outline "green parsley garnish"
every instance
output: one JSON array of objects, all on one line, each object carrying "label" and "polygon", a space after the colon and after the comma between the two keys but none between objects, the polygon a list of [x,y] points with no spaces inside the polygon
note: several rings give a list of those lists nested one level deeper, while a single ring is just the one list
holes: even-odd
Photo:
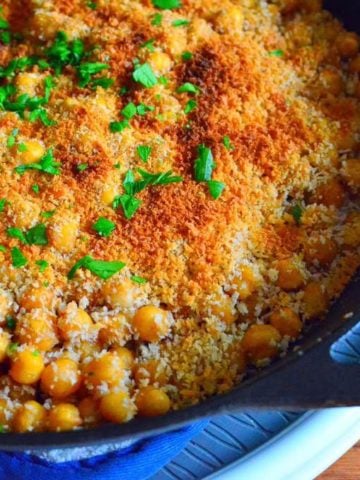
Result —
[{"label": "green parsley garnish", "polygon": [[280,49],[275,49],[277,50],[273,50],[268,52],[270,56],[279,57],[283,57],[284,55],[284,51]]},{"label": "green parsley garnish", "polygon": [[15,247],[14,246],[11,250],[12,264],[15,268],[21,268],[27,265],[28,261],[19,248]]},{"label": "green parsley garnish", "polygon": [[137,112],[138,115],[143,116],[147,113],[151,111],[154,111],[155,107],[146,105],[142,103],[136,106]]},{"label": "green parsley garnish", "polygon": [[16,352],[19,346],[19,343],[16,342],[12,342],[12,344],[11,342],[7,348],[7,352],[10,356]]},{"label": "green parsley garnish", "polygon": [[64,32],[58,32],[53,43],[45,52],[50,66],[54,69],[56,74],[60,74],[66,65],[77,66],[79,65],[85,54],[85,49],[83,41],[79,39],[69,42],[67,36]]},{"label": "green parsley garnish", "polygon": [[163,10],[170,9],[168,10],[176,9],[181,7],[181,1],[179,0],[152,0],[152,2],[153,6]]},{"label": "green parsley garnish", "polygon": [[93,81],[91,77],[110,67],[107,64],[98,62],[86,62],[80,64],[77,68],[78,77],[79,81],[79,87],[86,87],[89,83]]},{"label": "green parsley garnish", "polygon": [[296,205],[292,207],[291,211],[291,215],[292,215],[297,225],[300,225],[302,216],[304,211],[300,204],[296,204]]},{"label": "green parsley garnish", "polygon": [[190,21],[185,19],[177,19],[179,20],[175,20],[172,22],[172,26],[176,27],[180,27],[187,26],[190,24]]},{"label": "green parsley garnish", "polygon": [[88,164],[86,163],[80,163],[82,164],[78,164],[76,167],[79,172],[82,172],[88,169]]},{"label": "green parsley garnish", "polygon": [[113,167],[117,169],[120,169],[121,168],[121,164],[119,162],[113,165]]},{"label": "green parsley garnish", "polygon": [[7,146],[8,148],[12,148],[15,145],[16,141],[16,136],[17,136],[19,131],[18,129],[14,129],[9,137],[8,136],[7,142]]},{"label": "green parsley garnish", "polygon": [[132,195],[128,194],[122,194],[124,195],[116,196],[114,199],[113,204],[113,208],[116,209],[120,207],[121,206],[123,210],[124,215],[126,219],[131,219],[140,207],[142,203],[143,202]]},{"label": "green parsley garnish", "polygon": [[198,87],[193,84],[189,82],[186,82],[177,89],[177,92],[180,93],[189,93],[198,94],[200,91],[199,87]]},{"label": "green parsley garnish", "polygon": [[90,0],[90,1],[87,2],[87,6],[91,9],[93,10],[97,9],[97,5],[96,2]]},{"label": "green parsley garnish", "polygon": [[163,18],[163,15],[159,13],[156,13],[152,18],[151,24],[154,26],[160,26],[162,22]]},{"label": "green parsley garnish", "polygon": [[92,273],[100,278],[105,279],[109,278],[118,272],[125,267],[125,263],[118,261],[114,261],[94,260],[91,256],[87,255],[77,261],[68,274],[68,279],[73,279],[77,271],[82,268],[89,270]]},{"label": "green parsley garnish", "polygon": [[40,351],[38,350],[34,350],[32,353],[33,356],[38,357],[40,356]]},{"label": "green parsley garnish", "polygon": [[31,188],[32,188],[32,189],[35,194],[39,194],[40,190],[40,188],[38,184],[33,184]]},{"label": "green parsley garnish", "polygon": [[131,276],[131,280],[135,283],[139,284],[143,284],[147,283],[147,280],[144,278],[136,275],[132,275],[134,276]]},{"label": "green parsley garnish", "polygon": [[145,64],[135,66],[135,69],[132,76],[134,80],[142,85],[147,88],[150,88],[157,84],[157,79],[151,67],[148,63],[143,63]]},{"label": "green parsley garnish", "polygon": [[110,123],[110,131],[113,133],[119,133],[130,126],[128,120],[125,120],[121,121],[115,121]]},{"label": "green parsley garnish", "polygon": [[41,216],[47,219],[53,217],[54,213],[55,215],[56,210],[51,210],[53,211],[45,211],[41,213]]},{"label": "green parsley garnish", "polygon": [[228,137],[227,135],[223,137],[223,144],[227,150],[234,150],[235,147],[232,145],[230,140],[229,135]]},{"label": "green parsley garnish", "polygon": [[195,110],[197,106],[197,102],[195,100],[191,99],[190,99],[185,106],[184,111],[185,114],[189,114],[190,113],[194,110]]},{"label": "green parsley garnish", "polygon": [[116,227],[115,223],[104,217],[100,217],[92,226],[92,229],[97,232],[100,236],[104,237],[108,237],[112,234]]},{"label": "green parsley garnish", "polygon": [[7,204],[7,200],[3,198],[1,199],[0,200],[0,213],[4,211],[5,205]]},{"label": "green parsley garnish", "polygon": [[91,83],[91,87],[94,89],[98,87],[102,87],[103,89],[107,89],[114,85],[115,81],[114,79],[106,77],[98,77],[100,78],[93,79]]},{"label": "green parsley garnish", "polygon": [[144,145],[141,145],[137,147],[137,153],[141,160],[145,163],[147,162],[149,157],[150,157],[152,151],[152,147]]},{"label": "green parsley garnish", "polygon": [[191,52],[187,51],[183,52],[181,56],[183,61],[188,61],[192,59],[193,58],[193,54]]},{"label": "green parsley garnish", "polygon": [[22,143],[18,144],[17,148],[18,152],[22,153],[27,151],[28,149],[25,143]]},{"label": "green parsley garnish", "polygon": [[140,45],[140,48],[145,48],[149,50],[150,52],[154,52],[155,50],[154,46],[155,40],[156,39],[151,39],[146,41]]},{"label": "green parsley garnish", "polygon": [[42,273],[48,268],[49,264],[47,261],[43,260],[38,260],[34,263],[39,266],[39,271]]},{"label": "green parsley garnish", "polygon": [[21,165],[15,168],[16,173],[22,174],[28,170],[36,170],[53,175],[60,175],[60,168],[61,164],[55,160],[52,149],[49,149],[45,155],[41,158],[39,162],[31,163],[32,164]]},{"label": "green parsley garnish", "polygon": [[25,234],[22,231],[22,230],[16,227],[10,227],[8,228],[7,228],[6,232],[9,237],[20,240],[20,242],[24,244],[28,244],[28,241]]},{"label": "green parsley garnish", "polygon": [[13,317],[9,316],[7,316],[6,319],[6,327],[11,330],[14,330],[16,326],[16,321]]},{"label": "green parsley garnish", "polygon": [[120,96],[122,96],[129,92],[129,91],[128,87],[124,86],[122,87],[121,87],[119,92]]},{"label": "green parsley garnish", "polygon": [[205,145],[200,145],[198,148],[198,157],[195,161],[194,168],[194,172],[195,180],[199,182],[207,181],[211,180],[212,173],[215,166],[212,153],[210,148],[205,147]]},{"label": "green parsley garnish", "polygon": [[137,109],[134,103],[130,102],[122,109],[121,114],[128,120],[129,120],[134,117],[137,113]]},{"label": "green parsley garnish", "polygon": [[0,245],[0,252],[5,253],[7,249],[6,248],[4,245]]},{"label": "green parsley garnish", "polygon": [[209,191],[211,195],[214,199],[218,199],[224,190],[225,188],[225,184],[222,182],[214,180],[210,180],[207,182],[209,189]]},{"label": "green parsley garnish", "polygon": [[40,223],[30,229],[26,232],[24,232],[18,228],[14,227],[9,227],[6,231],[11,238],[15,238],[19,240],[26,245],[47,245],[48,243],[47,235],[46,230],[46,225]]}]

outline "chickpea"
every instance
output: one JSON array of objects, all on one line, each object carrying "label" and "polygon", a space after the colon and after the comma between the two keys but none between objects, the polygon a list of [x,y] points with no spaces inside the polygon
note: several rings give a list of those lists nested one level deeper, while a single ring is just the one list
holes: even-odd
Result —
[{"label": "chickpea", "polygon": [[220,12],[215,19],[215,25],[218,30],[222,33],[227,33],[229,34],[242,32],[243,25],[244,19],[243,8],[239,5],[232,5],[225,9],[220,11]]},{"label": "chickpea", "polygon": [[165,53],[159,51],[155,51],[150,54],[148,60],[149,63],[157,75],[163,75],[167,73],[171,70],[172,64],[171,58]]},{"label": "chickpea", "polygon": [[168,313],[162,309],[151,305],[147,305],[137,310],[132,320],[132,325],[135,331],[139,336],[140,340],[151,342],[156,342],[167,335],[170,330],[170,323]]},{"label": "chickpea", "polygon": [[322,288],[321,284],[314,282],[309,282],[306,286],[304,290],[303,303],[304,312],[306,319],[310,320],[317,319],[323,315],[326,311],[327,307],[327,301],[326,296]]},{"label": "chickpea", "polygon": [[38,309],[51,309],[53,305],[54,301],[54,293],[51,288],[43,287],[31,287],[27,289],[20,299],[20,303],[21,307],[27,310]]},{"label": "chickpea", "polygon": [[29,164],[38,162],[45,154],[45,147],[40,141],[36,140],[32,140],[23,142],[24,146],[24,151],[19,152],[20,162],[23,164]]},{"label": "chickpea", "polygon": [[119,314],[111,317],[105,322],[103,322],[102,326],[99,332],[99,339],[102,344],[108,345],[115,344],[119,344],[123,343],[126,338],[129,334],[129,327],[127,319],[124,315]]},{"label": "chickpea", "polygon": [[324,69],[319,76],[319,84],[323,86],[325,92],[337,96],[342,92],[344,87],[341,75],[337,72],[333,70],[329,69]]},{"label": "chickpea", "polygon": [[6,318],[6,316],[10,313],[10,309],[12,301],[10,295],[4,290],[0,288],[0,323],[4,322]]},{"label": "chickpea", "polygon": [[230,297],[223,294],[217,293],[209,299],[209,302],[204,310],[206,315],[210,314],[212,316],[216,317],[220,320],[229,325],[235,322],[236,318],[236,314]]},{"label": "chickpea", "polygon": [[59,252],[64,253],[69,253],[74,249],[77,238],[79,234],[79,222],[74,218],[65,216],[60,219],[56,219],[56,223],[50,226],[48,230],[48,234],[50,242]]},{"label": "chickpea", "polygon": [[126,392],[120,392],[116,393],[110,393],[102,397],[100,404],[100,412],[103,417],[107,420],[114,423],[123,423],[128,421],[132,419],[135,413],[135,408],[133,403],[129,396]]},{"label": "chickpea", "polygon": [[358,36],[354,33],[348,32],[344,32],[337,37],[336,42],[336,46],[339,53],[343,58],[348,58],[355,57],[359,50],[359,41]]},{"label": "chickpea", "polygon": [[0,362],[2,362],[6,359],[7,355],[7,350],[10,343],[10,336],[6,331],[2,331],[2,329],[0,329]]},{"label": "chickpea", "polygon": [[343,232],[343,242],[345,246],[352,247],[356,247],[360,245],[360,212],[351,212],[347,217],[344,225]]},{"label": "chickpea", "polygon": [[45,352],[51,350],[59,341],[56,335],[55,329],[52,316],[50,316],[43,310],[32,310],[32,311],[22,316],[17,322],[15,332],[20,342],[33,345],[38,349]]},{"label": "chickpea", "polygon": [[90,361],[84,368],[85,379],[85,383],[88,389],[92,390],[100,386],[105,383],[107,384],[109,388],[115,388],[119,386],[124,378],[125,374],[125,370],[124,359],[115,353],[113,352],[108,352],[103,355]]},{"label": "chickpea", "polygon": [[24,350],[17,353],[14,357],[11,362],[11,366],[9,372],[12,379],[21,384],[30,385],[36,383],[40,378],[42,372],[44,368],[44,362],[42,356],[37,351],[31,350]]},{"label": "chickpea", "polygon": [[259,284],[259,281],[252,268],[248,265],[244,265],[240,267],[240,275],[233,278],[231,282],[231,286],[230,293],[237,293],[242,301],[250,297],[257,288]]},{"label": "chickpea", "polygon": [[134,370],[134,377],[137,384],[141,385],[146,383],[153,384],[165,385],[168,381],[168,377],[164,370],[161,366],[159,361],[155,359],[151,359],[147,361],[145,361],[135,365]]},{"label": "chickpea", "polygon": [[132,370],[134,366],[135,356],[133,352],[127,348],[125,347],[114,347],[111,351],[111,352],[116,354],[121,360],[125,369],[130,371]]},{"label": "chickpea", "polygon": [[40,85],[42,78],[38,73],[33,73],[21,72],[17,74],[15,79],[15,83],[18,90],[19,94],[27,94],[32,97],[36,96],[36,88]]},{"label": "chickpea", "polygon": [[354,190],[359,190],[360,188],[360,160],[358,159],[349,159],[344,162],[343,169],[343,175],[348,185]]},{"label": "chickpea", "polygon": [[101,195],[101,202],[106,205],[111,205],[114,199],[119,193],[117,185],[106,185]]},{"label": "chickpea", "polygon": [[102,293],[105,300],[112,308],[117,308],[119,307],[123,309],[129,308],[133,305],[137,295],[139,291],[139,287],[132,282],[128,279],[122,280],[120,283],[119,280],[114,279],[110,279],[104,283],[102,289]]},{"label": "chickpea", "polygon": [[12,412],[13,407],[11,403],[11,402],[4,398],[0,398],[0,424],[4,427],[9,427],[9,422],[11,418],[13,411]]},{"label": "chickpea", "polygon": [[14,416],[12,423],[12,427],[15,432],[21,433],[33,431],[42,431],[45,429],[47,413],[44,407],[36,401],[31,400],[28,401],[17,410]]},{"label": "chickpea", "polygon": [[330,264],[335,258],[337,254],[337,244],[333,240],[329,239],[315,239],[317,240],[309,241],[305,246],[304,257],[305,261],[309,264],[319,263],[321,267],[322,266],[326,266]]},{"label": "chickpea", "polygon": [[171,404],[170,400],[167,394],[163,391],[157,388],[151,387],[153,386],[149,386],[141,389],[136,399],[136,404],[139,414],[143,416],[150,417],[160,416],[166,414],[170,410]]},{"label": "chickpea", "polygon": [[14,212],[13,215],[14,222],[15,222],[17,227],[23,229],[27,229],[32,227],[38,221],[40,213],[40,206],[36,203],[29,200],[21,199],[20,201],[16,200],[12,203],[12,207]]},{"label": "chickpea", "polygon": [[251,362],[256,364],[262,361],[273,358],[279,353],[279,344],[281,340],[281,336],[278,330],[271,325],[266,325],[254,324],[249,327],[245,334],[242,342],[242,346],[247,357]]},{"label": "chickpea", "polygon": [[53,406],[49,412],[48,417],[47,424],[49,431],[63,431],[72,430],[80,426],[82,422],[78,408],[74,405],[69,403],[60,403]]},{"label": "chickpea", "polygon": [[287,258],[288,259],[279,260],[276,265],[278,272],[278,276],[277,283],[280,288],[286,291],[296,290],[300,288],[304,283],[304,277],[299,267],[295,264],[293,259]]},{"label": "chickpea", "polygon": [[287,307],[285,307],[273,312],[272,312],[269,319],[272,326],[275,327],[282,336],[288,336],[294,339],[298,337],[302,330],[303,326],[299,316],[291,309]]},{"label": "chickpea", "polygon": [[77,307],[76,302],[70,302],[60,316],[57,325],[63,339],[70,341],[77,340],[82,338],[86,339],[97,334],[97,328],[88,314],[82,309]]},{"label": "chickpea", "polygon": [[66,358],[60,358],[53,361],[48,365],[44,369],[41,376],[41,388],[45,393],[54,398],[62,399],[78,391],[81,385],[81,377],[78,364],[73,360]]},{"label": "chickpea", "polygon": [[101,415],[99,409],[99,400],[92,397],[84,397],[80,402],[78,406],[81,417],[84,423],[88,425],[94,425],[100,423],[101,419]]},{"label": "chickpea", "polygon": [[328,207],[333,206],[337,208],[341,208],[345,200],[345,192],[343,187],[341,183],[337,179],[333,178],[327,182],[319,185],[313,195],[311,197],[309,202],[314,203],[322,204]]}]

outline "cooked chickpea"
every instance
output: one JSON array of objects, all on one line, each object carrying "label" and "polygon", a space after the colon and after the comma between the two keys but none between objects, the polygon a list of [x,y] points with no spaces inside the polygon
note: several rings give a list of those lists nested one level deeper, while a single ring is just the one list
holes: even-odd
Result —
[{"label": "cooked chickpea", "polygon": [[15,354],[12,359],[10,368],[9,373],[12,379],[21,384],[30,385],[36,383],[40,378],[42,372],[44,368],[44,362],[42,357],[40,353],[36,351],[32,350],[24,350]]},{"label": "cooked chickpea", "polygon": [[333,206],[337,208],[341,208],[345,200],[345,192],[343,187],[341,183],[337,179],[333,178],[327,182],[322,184],[318,186],[316,190],[310,199],[311,203],[315,203],[322,204],[329,207]]},{"label": "cooked chickpea", "polygon": [[127,319],[124,315],[119,314],[111,317],[104,322],[103,322],[101,327],[99,331],[99,339],[101,343],[106,345],[119,344],[124,343],[124,339],[129,336],[129,327]]},{"label": "cooked chickpea", "polygon": [[237,293],[242,301],[248,298],[257,288],[259,284],[259,280],[256,275],[254,271],[251,267],[247,265],[242,265],[240,269],[239,275],[235,277],[231,280],[230,293]]},{"label": "cooked chickpea", "polygon": [[358,159],[349,159],[344,162],[343,169],[343,175],[346,181],[350,188],[354,190],[356,190],[360,189],[360,160]]},{"label": "cooked chickpea", "polygon": [[125,369],[128,370],[132,370],[134,366],[135,356],[133,352],[129,349],[125,347],[115,347],[110,351],[115,354],[118,355],[122,362]]},{"label": "cooked chickpea", "polygon": [[67,305],[65,310],[59,317],[57,325],[63,339],[69,341],[82,339],[87,339],[90,337],[94,337],[97,333],[97,328],[89,315],[82,309],[77,307],[76,302],[72,302]]},{"label": "cooked chickpea", "polygon": [[135,413],[135,408],[133,403],[129,396],[126,392],[120,392],[116,393],[110,393],[102,397],[100,403],[100,412],[103,417],[107,420],[114,423],[123,423],[128,421],[132,419]]},{"label": "cooked chickpea", "polygon": [[54,398],[61,399],[73,394],[80,388],[81,382],[81,377],[78,363],[73,360],[66,358],[60,358],[53,361],[48,365],[46,366],[41,375],[41,389],[47,394]]},{"label": "cooked chickpea", "polygon": [[336,40],[336,46],[339,53],[343,58],[348,58],[355,57],[359,50],[359,41],[358,36],[354,33],[346,32],[339,35]]},{"label": "cooked chickpea", "polygon": [[337,245],[332,239],[327,239],[318,239],[311,241],[311,240],[305,244],[304,257],[305,261],[309,264],[319,263],[321,267],[322,266],[326,266],[330,264],[335,258],[338,250]]},{"label": "cooked chickpea", "polygon": [[10,335],[6,332],[1,329],[0,330],[0,362],[2,362],[6,359],[7,355],[7,349],[10,343]]},{"label": "cooked chickpea", "polygon": [[281,336],[278,330],[271,325],[262,325],[254,324],[256,325],[251,325],[245,334],[242,342],[242,346],[248,359],[255,364],[264,360],[273,358],[279,353],[279,344],[281,340]]},{"label": "cooked chickpea", "polygon": [[170,330],[170,324],[168,314],[165,310],[151,305],[147,305],[137,310],[132,320],[132,325],[135,331],[139,336],[140,340],[151,342],[155,342],[166,336]]},{"label": "cooked chickpea", "polygon": [[23,141],[24,147],[23,151],[19,153],[20,160],[22,164],[29,164],[37,162],[44,156],[46,150],[44,146],[40,141],[37,140]]},{"label": "cooked chickpea", "polygon": [[12,426],[15,432],[21,433],[35,431],[39,432],[44,430],[46,425],[46,421],[47,413],[44,407],[36,401],[31,400],[28,401],[17,410],[15,414],[12,422]]},{"label": "cooked chickpea", "polygon": [[104,283],[102,289],[102,293],[104,297],[105,302],[109,304],[113,309],[118,307],[124,309],[131,307],[133,304],[139,291],[139,287],[128,279],[122,280],[110,279]]},{"label": "cooked chickpea", "polygon": [[10,313],[11,299],[10,295],[4,290],[0,288],[0,323],[4,322],[6,318],[6,316]]},{"label": "cooked chickpea", "polygon": [[20,342],[33,345],[38,349],[45,352],[51,350],[59,341],[56,335],[53,317],[48,315],[44,310],[32,310],[32,311],[22,316],[17,322],[15,332]]},{"label": "cooked chickpea", "polygon": [[79,223],[76,219],[69,217],[65,216],[62,218],[56,219],[56,223],[50,226],[48,230],[48,234],[50,242],[57,250],[63,253],[68,253],[72,251],[75,246],[76,241],[79,234]]},{"label": "cooked chickpea", "polygon": [[151,66],[156,74],[159,75],[163,75],[170,71],[171,67],[172,67],[172,63],[171,59],[166,53],[158,51],[155,51],[150,54],[148,58],[148,61]]},{"label": "cooked chickpea", "polygon": [[317,319],[323,315],[326,311],[328,302],[327,301],[326,295],[320,283],[314,282],[309,282],[304,289],[303,303],[304,313],[307,320]]},{"label": "cooked chickpea", "polygon": [[23,229],[27,229],[33,227],[36,222],[38,221],[40,213],[40,206],[33,201],[22,199],[20,200],[16,200],[12,203],[13,215],[14,222],[16,223],[16,227]]},{"label": "cooked chickpea", "polygon": [[13,408],[12,404],[8,400],[4,398],[0,398],[0,424],[4,426],[2,427],[7,427],[9,426],[9,422],[11,418],[13,412]]},{"label": "cooked chickpea", "polygon": [[210,298],[204,309],[204,314],[216,317],[227,324],[231,324],[234,323],[237,317],[230,297],[224,294],[217,293]]},{"label": "cooked chickpea", "polygon": [[118,194],[119,193],[117,185],[106,185],[101,195],[101,200],[103,204],[107,205],[111,205],[114,199]]},{"label": "cooked chickpea", "polygon": [[15,83],[19,94],[27,94],[32,97],[36,96],[36,89],[40,84],[42,80],[42,76],[37,73],[19,72],[15,79]]},{"label": "cooked chickpea", "polygon": [[80,414],[82,419],[85,424],[90,425],[98,424],[101,420],[101,415],[99,409],[99,400],[93,397],[88,396],[82,399],[78,406]]},{"label": "cooked chickpea", "polygon": [[239,5],[232,5],[227,8],[223,10],[216,16],[215,21],[215,25],[218,30],[222,33],[237,33],[242,32],[243,25],[244,19],[243,8]]},{"label": "cooked chickpea", "polygon": [[113,352],[108,352],[100,357],[94,359],[84,366],[85,382],[86,386],[91,390],[95,389],[105,383],[110,388],[114,388],[119,386],[123,380],[125,375],[125,368],[124,359],[115,353]]},{"label": "cooked chickpea", "polygon": [[170,410],[171,404],[170,400],[167,394],[163,391],[157,388],[151,387],[153,386],[149,386],[141,389],[136,399],[136,404],[139,414],[143,416],[150,417],[160,416],[166,414]]},{"label": "cooked chickpea", "polygon": [[280,260],[276,263],[276,267],[278,271],[277,285],[281,288],[286,291],[296,290],[300,288],[304,283],[304,277],[299,267],[295,264],[294,259],[288,258],[286,259]]},{"label": "cooked chickpea", "polygon": [[272,326],[276,328],[279,333],[283,336],[288,336],[294,339],[298,337],[302,330],[303,326],[299,316],[291,308],[285,307],[273,312],[272,312],[269,318]]},{"label": "cooked chickpea", "polygon": [[21,297],[19,302],[22,308],[28,310],[45,308],[46,309],[51,309],[54,301],[54,293],[51,288],[43,287],[31,287],[27,289]]},{"label": "cooked chickpea", "polygon": [[345,246],[352,247],[356,247],[360,245],[360,212],[351,212],[347,217],[343,229],[343,242]]},{"label": "cooked chickpea", "polygon": [[333,70],[329,69],[324,69],[319,76],[319,84],[323,86],[326,93],[329,93],[333,95],[338,95],[342,92],[344,87],[341,75],[337,72]]},{"label": "cooked chickpea", "polygon": [[52,407],[48,414],[47,424],[49,431],[64,431],[71,430],[75,428],[80,426],[82,422],[78,408],[74,405],[69,403],[59,403]]},{"label": "cooked chickpea", "polygon": [[168,381],[168,377],[166,373],[157,359],[151,359],[146,361],[138,363],[134,367],[134,377],[137,384],[140,385],[146,383],[153,384],[157,383],[160,385],[165,385]]}]

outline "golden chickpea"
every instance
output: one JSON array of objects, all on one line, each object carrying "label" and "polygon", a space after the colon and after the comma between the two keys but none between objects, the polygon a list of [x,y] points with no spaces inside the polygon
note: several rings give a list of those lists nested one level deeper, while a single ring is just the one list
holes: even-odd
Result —
[{"label": "golden chickpea", "polygon": [[145,383],[153,384],[157,383],[160,385],[165,385],[168,381],[168,377],[165,371],[161,366],[159,361],[155,359],[152,359],[147,361],[141,362],[134,366],[134,377],[137,384],[140,385]]},{"label": "golden chickpea", "polygon": [[252,295],[259,285],[259,280],[256,275],[254,271],[251,267],[247,265],[240,266],[239,276],[234,277],[231,281],[230,293],[236,293],[239,295],[239,299],[243,301]]},{"label": "golden chickpea", "polygon": [[163,415],[167,413],[170,410],[171,404],[170,400],[167,394],[163,391],[157,388],[150,386],[141,389],[136,399],[136,404],[138,412],[141,416],[152,417]]},{"label": "golden chickpea", "polygon": [[0,362],[2,362],[6,359],[7,355],[7,350],[10,343],[10,335],[6,331],[2,331],[2,329],[0,329]]},{"label": "golden chickpea", "polygon": [[304,257],[305,261],[309,264],[314,264],[318,263],[322,266],[326,266],[330,264],[335,259],[338,250],[337,245],[333,240],[329,239],[315,239],[305,244]]},{"label": "golden chickpea", "polygon": [[242,32],[244,19],[243,8],[239,5],[233,5],[221,11],[216,17],[214,22],[217,29],[222,33],[226,33],[231,34],[238,33]]},{"label": "golden chickpea", "polygon": [[134,366],[135,356],[133,352],[129,349],[125,347],[115,347],[113,348],[112,348],[111,352],[116,354],[117,355],[118,355],[122,362],[125,369],[128,370],[132,370]]},{"label": "golden chickpea", "polygon": [[116,279],[110,279],[104,283],[102,288],[102,292],[105,302],[113,308],[120,308],[124,309],[129,308],[133,305],[139,291],[139,287],[128,279],[122,280],[120,281]]},{"label": "golden chickpea", "polygon": [[114,199],[119,193],[117,185],[106,185],[101,195],[101,200],[103,204],[107,205],[111,205]]},{"label": "golden chickpea", "polygon": [[100,404],[99,400],[92,397],[84,397],[80,402],[78,406],[81,417],[84,423],[88,425],[95,425],[101,422],[101,415],[99,409]]},{"label": "golden chickpea", "polygon": [[78,363],[73,360],[66,358],[60,358],[53,361],[48,365],[44,369],[41,376],[41,390],[53,398],[61,399],[73,394],[78,391],[81,385],[81,377]]},{"label": "golden chickpea", "polygon": [[140,340],[151,342],[156,342],[167,335],[170,330],[170,323],[168,313],[163,309],[150,305],[139,308],[133,317],[132,322],[133,329],[139,336]]},{"label": "golden chickpea", "polygon": [[32,311],[22,316],[17,322],[15,332],[17,337],[21,343],[26,343],[34,346],[38,349],[45,352],[51,350],[59,341],[56,335],[53,317],[48,315],[44,310],[32,310]]},{"label": "golden chickpea", "polygon": [[320,283],[314,282],[309,282],[306,286],[304,290],[303,303],[305,318],[308,320],[318,319],[320,317],[326,312],[328,303],[325,292],[324,292]]},{"label": "golden chickpea", "polygon": [[21,307],[27,310],[38,309],[51,309],[53,305],[54,299],[54,293],[51,288],[43,287],[31,287],[27,290],[26,290],[20,299],[19,304],[20,302]]},{"label": "golden chickpea", "polygon": [[342,92],[344,87],[341,75],[336,71],[329,69],[324,69],[319,76],[319,84],[323,86],[325,92],[337,96]]},{"label": "golden chickpea", "polygon": [[56,223],[50,226],[48,230],[48,234],[50,242],[56,249],[62,253],[69,253],[74,249],[79,232],[79,222],[74,218],[64,216],[64,217],[56,219]]},{"label": "golden chickpea", "polygon": [[302,330],[303,326],[299,316],[291,309],[287,307],[285,307],[273,312],[272,312],[269,318],[272,326],[275,327],[282,336],[288,336],[294,339],[298,337]]},{"label": "golden chickpea", "polygon": [[360,160],[358,159],[349,159],[344,162],[343,169],[343,175],[346,181],[350,188],[354,190],[356,190],[360,189]]},{"label": "golden chickpea", "polygon": [[224,294],[216,293],[209,300],[204,309],[204,314],[209,315],[216,317],[220,320],[229,325],[235,322],[237,316],[235,311],[230,297]]},{"label": "golden chickpea", "polygon": [[165,53],[159,51],[155,51],[150,54],[148,58],[148,61],[154,71],[155,74],[159,75],[163,75],[167,73],[171,70],[172,64],[171,58]]},{"label": "golden chickpea", "polygon": [[15,432],[21,433],[34,431],[39,432],[44,430],[46,425],[46,421],[47,413],[44,407],[36,401],[31,400],[28,401],[17,410],[14,416],[12,423],[12,427]]},{"label": "golden chickpea", "polygon": [[107,420],[114,423],[123,423],[128,421],[132,419],[135,413],[135,408],[133,403],[129,396],[126,392],[120,392],[116,393],[110,393],[102,397],[100,404],[100,412],[103,417]]},{"label": "golden chickpea", "polygon": [[59,403],[52,407],[48,414],[47,426],[50,431],[65,431],[72,430],[80,426],[82,422],[78,408],[76,406],[69,403]]},{"label": "golden chickpea", "polygon": [[44,368],[44,362],[42,357],[40,353],[35,350],[24,350],[15,354],[11,361],[11,365],[9,373],[12,379],[21,384],[30,385],[36,383],[40,378],[42,372]]},{"label": "golden chickpea", "polygon": [[37,73],[19,72],[15,79],[15,84],[18,90],[18,94],[27,94],[32,97],[36,96],[36,91],[42,80],[42,76]]},{"label": "golden chickpea", "polygon": [[85,382],[86,385],[89,390],[95,389],[103,384],[107,384],[109,388],[114,388],[119,386],[123,381],[125,374],[125,370],[124,359],[120,358],[120,356],[113,352],[108,352],[100,357],[94,359],[84,366]]},{"label": "golden chickpea", "polygon": [[345,192],[341,182],[334,178],[320,185],[319,185],[313,195],[311,196],[310,201],[312,203],[322,204],[329,207],[333,206],[337,208],[341,208],[345,200]]},{"label": "golden chickpea", "polygon": [[300,288],[304,283],[304,277],[299,267],[295,264],[293,259],[289,258],[280,260],[276,263],[276,267],[278,271],[278,275],[277,284],[280,288],[286,291],[296,290]]},{"label": "golden chickpea", "polygon": [[40,141],[36,140],[31,140],[23,142],[24,148],[23,152],[19,152],[20,162],[23,164],[29,164],[37,162],[44,156],[45,152],[45,147]]},{"label": "golden chickpea", "polygon": [[102,323],[99,333],[99,339],[101,343],[106,345],[119,344],[124,343],[124,341],[129,335],[129,327],[127,319],[124,315],[119,314],[111,317]]},{"label": "golden chickpea", "polygon": [[0,398],[0,424],[4,427],[9,427],[10,420],[13,412],[13,408],[14,408],[11,403],[11,402],[4,398]]},{"label": "golden chickpea", "polygon": [[356,247],[360,245],[360,212],[352,212],[346,218],[343,230],[343,242],[345,246],[350,247]]},{"label": "golden chickpea", "polygon": [[358,36],[354,33],[348,32],[344,32],[337,37],[336,42],[336,46],[339,53],[343,58],[348,58],[355,57],[359,50],[359,41]]},{"label": "golden chickpea", "polygon": [[275,357],[279,351],[279,345],[281,340],[281,336],[277,329],[270,325],[262,325],[254,324],[249,327],[245,334],[242,342],[242,346],[247,357],[251,362],[256,364],[259,362]]},{"label": "golden chickpea", "polygon": [[40,206],[33,201],[22,199],[19,201],[17,200],[11,204],[14,212],[13,215],[14,222],[16,223],[16,227],[23,229],[27,229],[33,227],[36,222],[38,221],[40,213]]},{"label": "golden chickpea", "polygon": [[63,339],[70,341],[74,341],[82,338],[85,339],[96,336],[98,331],[97,327],[93,322],[90,316],[82,309],[77,307],[76,302],[70,302],[67,306],[64,312],[61,313],[57,325]]}]

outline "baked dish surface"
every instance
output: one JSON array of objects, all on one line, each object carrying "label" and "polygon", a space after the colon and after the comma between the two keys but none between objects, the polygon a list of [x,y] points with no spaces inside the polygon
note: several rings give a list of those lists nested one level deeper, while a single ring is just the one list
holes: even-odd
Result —
[{"label": "baked dish surface", "polygon": [[60,431],[131,420],[135,416],[154,416],[200,402],[208,396],[228,391],[244,378],[248,368],[263,367],[295,345],[313,322],[324,320],[328,308],[340,294],[359,266],[360,213],[358,206],[360,179],[360,71],[359,36],[346,30],[315,0],[93,0],[3,0],[0,19],[0,429],[5,432]]}]

